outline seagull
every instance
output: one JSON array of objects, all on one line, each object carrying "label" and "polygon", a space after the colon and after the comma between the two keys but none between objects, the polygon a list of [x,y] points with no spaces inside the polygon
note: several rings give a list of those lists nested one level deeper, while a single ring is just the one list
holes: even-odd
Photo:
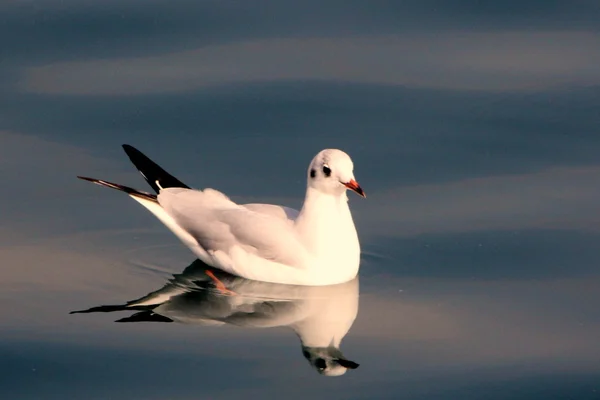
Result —
[{"label": "seagull", "polygon": [[[302,354],[314,370],[324,376],[339,376],[360,365],[345,357],[340,348],[342,340],[349,331],[358,313],[359,277],[348,282],[330,286],[294,286],[255,281],[233,276],[218,270],[213,270],[199,260],[195,260],[182,273],[176,274],[161,288],[137,299],[118,305],[103,305],[72,312],[70,314],[128,311],[134,313],[114,321],[120,323],[151,322],[174,323],[217,327],[225,325],[247,328],[263,328],[288,327],[297,335],[300,342]],[[235,297],[223,291],[221,284],[235,291]]]},{"label": "seagull", "polygon": [[352,160],[345,152],[335,149],[323,149],[313,158],[306,173],[307,185],[304,203],[300,211],[288,207],[268,204],[236,204],[224,194],[214,189],[195,190],[191,188],[167,172],[137,149],[129,145],[123,145],[126,154],[156,194],[149,193],[103,180],[80,176],[78,178],[124,192],[145,207],[165,225],[202,261],[209,266],[246,279],[282,284],[320,286],[347,282],[355,278],[358,273],[360,261],[360,243],[348,204],[347,189],[351,190],[361,196],[366,197],[365,193],[354,177]]}]

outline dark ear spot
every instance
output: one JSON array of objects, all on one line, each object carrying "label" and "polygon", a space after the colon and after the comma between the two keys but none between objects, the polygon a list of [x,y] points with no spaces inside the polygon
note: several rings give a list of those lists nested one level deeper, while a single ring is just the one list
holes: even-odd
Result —
[{"label": "dark ear spot", "polygon": [[342,366],[348,369],[354,369],[358,368],[359,364],[355,362],[349,360],[343,359],[337,359],[336,361]]},{"label": "dark ear spot", "polygon": [[310,173],[310,177],[313,178],[316,176],[316,172],[315,169],[311,169]]},{"label": "dark ear spot", "polygon": [[329,177],[331,174],[331,170],[328,166],[324,165],[323,168],[323,172],[326,177]]}]

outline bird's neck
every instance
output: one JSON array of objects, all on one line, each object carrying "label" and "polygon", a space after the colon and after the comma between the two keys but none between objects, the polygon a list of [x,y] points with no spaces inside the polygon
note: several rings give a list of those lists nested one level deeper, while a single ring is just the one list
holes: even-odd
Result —
[{"label": "bird's neck", "polygon": [[308,186],[303,206],[295,222],[296,229],[300,239],[308,249],[316,255],[322,256],[328,253],[333,254],[346,250],[351,252],[358,251],[358,239],[348,204],[348,199],[345,192],[333,195],[324,193]]},{"label": "bird's neck", "polygon": [[300,320],[295,321],[291,326],[299,337],[304,347],[327,347],[332,346],[339,347],[341,341],[350,329],[358,313],[359,297],[359,282],[357,278],[343,284],[324,287],[309,291],[310,295],[302,300],[302,308],[306,317]]}]

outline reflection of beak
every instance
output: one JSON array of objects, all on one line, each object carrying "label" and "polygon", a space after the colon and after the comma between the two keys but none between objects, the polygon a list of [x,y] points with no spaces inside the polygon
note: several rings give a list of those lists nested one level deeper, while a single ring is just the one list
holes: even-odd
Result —
[{"label": "reflection of beak", "polygon": [[366,195],[363,190],[357,182],[353,179],[350,180],[350,181],[346,183],[342,183],[343,185],[352,190],[364,198],[366,198]]},{"label": "reflection of beak", "polygon": [[337,359],[336,361],[342,366],[348,369],[355,369],[359,367],[359,364],[355,362],[345,359]]}]

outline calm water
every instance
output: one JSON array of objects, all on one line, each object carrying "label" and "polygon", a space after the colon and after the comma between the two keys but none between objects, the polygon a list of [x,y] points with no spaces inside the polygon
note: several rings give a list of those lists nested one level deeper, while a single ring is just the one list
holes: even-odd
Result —
[{"label": "calm water", "polygon": [[[0,3],[0,261],[0,397],[19,399],[164,399],[310,398],[345,399],[600,399],[600,68],[600,5],[591,1],[558,2],[384,1],[225,2],[207,1],[67,1],[49,0]],[[306,166],[315,153],[326,147],[342,148],[353,156],[356,175],[369,198],[350,197],[364,253],[358,280],[332,288],[289,288],[222,277],[238,297],[217,291],[189,251],[149,213],[124,195],[74,179],[85,174],[148,190],[120,147],[123,142],[135,145],[183,181],[195,187],[214,187],[243,202],[274,202],[298,208],[303,198]],[[338,358],[361,365],[346,371],[332,360]],[[123,310],[128,301],[139,301],[134,308]]]}]

